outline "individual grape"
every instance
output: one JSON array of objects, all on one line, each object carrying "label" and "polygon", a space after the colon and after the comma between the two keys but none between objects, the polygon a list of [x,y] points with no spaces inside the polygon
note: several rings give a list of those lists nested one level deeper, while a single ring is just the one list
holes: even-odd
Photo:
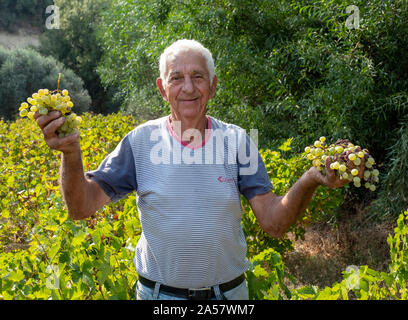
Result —
[{"label": "individual grape", "polygon": [[365,170],[364,173],[364,179],[367,180],[368,180],[371,174],[372,173],[368,170]]},{"label": "individual grape", "polygon": [[339,162],[336,161],[336,162],[330,164],[330,168],[334,170],[335,170],[339,169],[340,165]]},{"label": "individual grape", "polygon": [[349,154],[348,158],[350,158],[348,159],[352,161],[356,160],[356,155],[354,153],[350,153],[352,154]]},{"label": "individual grape", "polygon": [[313,166],[318,167],[320,167],[321,163],[320,159],[314,159],[313,162]]},{"label": "individual grape", "polygon": [[28,110],[26,109],[22,109],[20,112],[20,116],[23,117],[27,116],[28,112]]},{"label": "individual grape", "polygon": [[357,158],[353,161],[354,165],[359,166],[361,163],[361,159],[359,158]]},{"label": "individual grape", "polygon": [[344,163],[340,165],[339,168],[340,171],[343,172],[347,170],[347,167]]},{"label": "individual grape", "polygon": [[343,152],[344,148],[342,146],[338,146],[336,147],[335,148],[335,152],[339,154]]},{"label": "individual grape", "polygon": [[20,111],[24,109],[27,109],[28,107],[28,103],[24,102],[23,102],[20,107],[19,110]]},{"label": "individual grape", "polygon": [[38,111],[41,115],[47,115],[48,113],[48,109],[45,107],[40,107]]},{"label": "individual grape", "polygon": [[356,169],[352,169],[351,172],[352,175],[354,176],[358,175],[359,171]]}]

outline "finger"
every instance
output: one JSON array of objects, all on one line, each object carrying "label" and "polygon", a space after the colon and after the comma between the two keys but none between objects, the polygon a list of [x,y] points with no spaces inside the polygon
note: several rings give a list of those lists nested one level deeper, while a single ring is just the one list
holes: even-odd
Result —
[{"label": "finger", "polygon": [[64,117],[60,117],[50,122],[42,129],[45,140],[46,139],[53,137],[57,135],[56,130],[61,127],[65,121],[65,119]]},{"label": "finger", "polygon": [[61,138],[60,137],[61,144],[66,145],[72,144],[77,142],[79,138],[79,134],[77,133],[73,133],[65,137]]},{"label": "finger", "polygon": [[350,170],[356,168],[356,167],[353,161],[348,159],[347,158],[346,165]]},{"label": "finger", "polygon": [[74,133],[70,135],[62,138],[58,138],[56,135],[54,138],[50,139],[47,141],[47,145],[52,149],[59,150],[63,150],[65,146],[66,147],[74,143],[77,143],[79,138],[79,134],[75,133]]},{"label": "finger", "polygon": [[359,170],[359,174],[358,175],[360,179],[363,179],[365,168],[366,170],[365,165],[365,161],[364,156],[361,160],[361,162],[358,169]]},{"label": "finger", "polygon": [[335,179],[335,174],[334,170],[330,168],[330,164],[332,163],[331,157],[329,155],[325,160],[325,165],[326,175],[329,180],[330,181],[334,179]]},{"label": "finger", "polygon": [[36,118],[37,123],[42,130],[52,121],[56,119],[61,116],[61,113],[58,111],[52,111],[46,115],[42,115],[37,112],[34,115],[35,120]]}]

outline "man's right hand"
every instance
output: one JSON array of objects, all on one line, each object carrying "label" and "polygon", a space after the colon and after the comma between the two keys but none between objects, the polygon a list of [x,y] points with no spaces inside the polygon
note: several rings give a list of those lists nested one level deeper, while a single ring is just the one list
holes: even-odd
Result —
[{"label": "man's right hand", "polygon": [[80,152],[79,134],[74,133],[66,137],[60,138],[58,136],[57,129],[63,125],[65,119],[59,111],[52,111],[46,115],[42,115],[37,112],[34,114],[34,118],[37,122],[38,126],[41,128],[45,141],[50,148],[56,150],[63,152],[65,154],[75,153]]}]

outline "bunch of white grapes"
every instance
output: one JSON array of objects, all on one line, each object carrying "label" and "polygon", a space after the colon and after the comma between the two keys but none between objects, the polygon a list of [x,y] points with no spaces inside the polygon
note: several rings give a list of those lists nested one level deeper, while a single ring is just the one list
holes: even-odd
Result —
[{"label": "bunch of white grapes", "polygon": [[68,90],[65,89],[61,91],[59,90],[51,91],[47,89],[41,89],[32,95],[32,97],[27,98],[27,102],[22,103],[19,109],[21,117],[27,117],[33,120],[34,114],[37,110],[39,114],[44,115],[48,114],[50,111],[55,110],[60,111],[65,118],[65,122],[63,124],[57,131],[59,138],[64,137],[74,133],[79,133],[77,126],[82,122],[82,118],[71,111],[74,105],[70,98]]},{"label": "bunch of white grapes", "polygon": [[[375,184],[379,182],[379,171],[373,168],[375,161],[367,149],[363,149],[359,146],[356,146],[347,140],[339,139],[335,144],[327,145],[325,137],[320,137],[320,139],[315,141],[313,145],[305,147],[305,151],[307,159],[312,161],[313,166],[324,173],[325,169],[325,162],[327,157],[331,157],[331,161],[330,168],[342,179],[346,179],[353,183],[355,187],[361,187],[362,183],[368,189],[372,191],[376,190]],[[363,179],[358,178],[359,172],[359,167],[363,158],[365,161],[365,167]]]}]

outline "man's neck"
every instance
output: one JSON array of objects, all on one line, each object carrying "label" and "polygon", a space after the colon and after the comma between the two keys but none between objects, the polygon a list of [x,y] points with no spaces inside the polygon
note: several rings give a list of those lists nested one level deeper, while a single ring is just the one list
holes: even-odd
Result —
[{"label": "man's neck", "polygon": [[192,145],[200,144],[205,138],[205,131],[208,127],[208,120],[206,115],[204,114],[201,118],[197,119],[178,119],[176,115],[170,114],[169,118],[170,124],[173,130],[182,141],[188,143]]}]

